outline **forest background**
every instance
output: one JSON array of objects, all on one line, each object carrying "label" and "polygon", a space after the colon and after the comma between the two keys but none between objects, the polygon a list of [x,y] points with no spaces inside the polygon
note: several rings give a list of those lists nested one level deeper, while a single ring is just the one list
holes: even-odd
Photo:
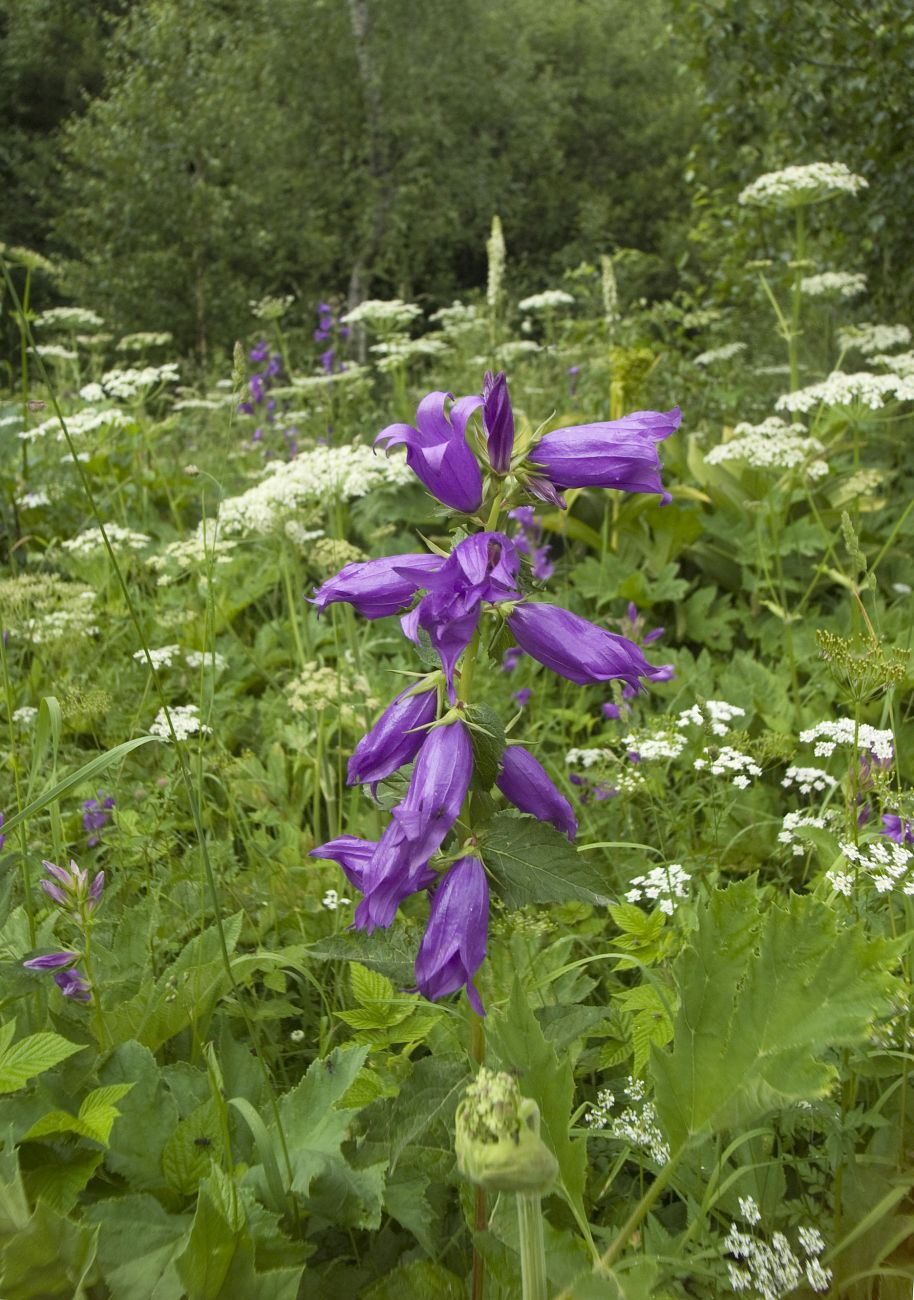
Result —
[{"label": "forest background", "polygon": [[907,0],[856,0],[824,6],[799,0],[552,0],[463,0],[419,6],[408,0],[0,0],[0,241],[40,251],[65,269],[56,289],[129,330],[170,328],[183,352],[215,361],[247,327],[250,301],[270,292],[292,293],[308,314],[317,299],[403,296],[433,309],[485,281],[485,239],[494,212],[501,216],[516,291],[531,291],[598,256],[628,250],[628,293],[652,298],[690,289],[727,297],[733,274],[759,252],[756,233],[745,243],[731,202],[743,184],[768,168],[834,156],[868,180],[871,200],[846,212],[836,237],[835,265],[846,252],[876,286],[883,318],[910,318],[914,293],[907,184],[914,171],[914,4]]}]

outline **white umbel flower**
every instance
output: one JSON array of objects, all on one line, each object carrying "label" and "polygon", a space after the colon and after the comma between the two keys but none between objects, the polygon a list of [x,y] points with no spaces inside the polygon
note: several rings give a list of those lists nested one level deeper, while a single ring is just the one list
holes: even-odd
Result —
[{"label": "white umbel flower", "polygon": [[855,195],[869,184],[864,178],[855,174],[843,163],[825,162],[805,165],[793,165],[777,171],[764,174],[742,190],[738,203],[776,209],[787,209],[820,202],[845,194]]}]

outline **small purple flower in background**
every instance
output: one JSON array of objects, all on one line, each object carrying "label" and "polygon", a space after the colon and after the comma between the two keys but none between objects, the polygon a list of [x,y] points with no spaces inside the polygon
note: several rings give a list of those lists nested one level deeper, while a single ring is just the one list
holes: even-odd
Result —
[{"label": "small purple flower in background", "polygon": [[471,1006],[481,1017],[485,1012],[473,979],[486,956],[489,902],[488,886],[483,866],[476,857],[464,857],[455,862],[445,875],[432,896],[429,919],[418,953],[415,967],[417,987],[425,997],[435,1000],[456,991],[465,985]]},{"label": "small purple flower in background", "polygon": [[520,552],[530,557],[533,578],[538,581],[547,581],[553,574],[554,568],[549,559],[550,545],[539,546],[542,533],[542,523],[535,517],[533,506],[525,505],[509,511],[509,518],[515,520],[518,526],[513,539],[515,546]]},{"label": "small purple flower in background", "polygon": [[514,647],[509,647],[504,653],[502,661],[502,671],[508,673],[513,672],[521,658],[525,656],[520,647]]},{"label": "small purple flower in background", "polygon": [[261,340],[251,348],[248,355],[251,362],[260,363],[267,360],[269,356],[269,346],[266,340]]},{"label": "small purple flower in background", "polygon": [[26,969],[42,972],[53,972],[53,979],[65,997],[85,1003],[92,1001],[91,985],[79,974],[74,965],[81,959],[79,953],[68,951],[60,951],[28,960],[22,963]]},{"label": "small purple flower in background", "polygon": [[882,815],[883,828],[879,833],[900,845],[914,845],[914,822],[903,818],[899,815],[886,813]]},{"label": "small purple flower in background", "polygon": [[579,487],[596,487],[634,492],[659,494],[664,504],[672,499],[660,481],[660,462],[656,445],[678,429],[682,411],[677,407],[666,413],[651,411],[636,412],[614,421],[562,428],[547,434],[531,449],[528,459],[533,475],[528,481],[529,488],[535,495],[564,506],[555,489]]},{"label": "small purple flower in background", "polygon": [[567,372],[569,379],[569,393],[573,398],[576,394],[578,376],[580,372],[580,366],[576,365],[568,367]]},{"label": "small purple flower in background", "polygon": [[331,347],[321,354],[320,359],[324,373],[328,375],[333,373],[334,358],[335,354],[334,349]]},{"label": "small purple flower in background", "polygon": [[521,708],[525,708],[532,696],[532,688],[526,687],[519,690],[513,694],[513,698]]},{"label": "small purple flower in background", "polygon": [[100,838],[97,832],[101,831],[111,820],[111,811],[115,806],[115,800],[113,796],[106,796],[103,790],[99,789],[97,798],[84,801],[83,805],[83,829],[90,834],[86,844],[91,849],[98,845]]},{"label": "small purple flower in background", "polygon": [[[482,503],[482,478],[479,464],[466,439],[465,432],[470,415],[483,404],[483,398],[477,394],[454,400],[452,394],[437,390],[423,398],[417,409],[415,426],[399,423],[389,425],[376,436],[374,444],[385,440],[388,453],[392,446],[403,444],[407,447],[407,463],[429,491],[442,503],[464,513],[474,513]],[[453,402],[449,415],[444,411],[448,399]]]},{"label": "small purple flower in background", "polygon": [[620,705],[610,701],[605,703],[601,706],[601,710],[603,717],[609,720],[617,721],[631,712],[631,706],[624,702]]},{"label": "small purple flower in background", "polygon": [[540,820],[550,823],[573,840],[577,830],[577,822],[568,799],[557,789],[538,760],[523,747],[512,745],[505,749],[502,758],[502,769],[495,783],[503,795],[520,810],[531,814]]},{"label": "small purple flower in background", "polygon": [[490,465],[496,474],[505,475],[509,472],[515,434],[513,414],[505,373],[501,371],[494,375],[487,370],[484,377],[482,396],[482,420],[487,442]]}]

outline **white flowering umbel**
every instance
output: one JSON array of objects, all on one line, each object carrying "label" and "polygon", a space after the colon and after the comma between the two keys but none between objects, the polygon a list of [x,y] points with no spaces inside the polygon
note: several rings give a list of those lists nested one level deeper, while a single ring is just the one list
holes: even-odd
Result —
[{"label": "white flowering umbel", "polygon": [[866,276],[861,273],[827,271],[801,278],[800,285],[802,294],[814,297],[834,297],[848,299],[855,297],[864,292],[867,286]]},{"label": "white flowering umbel", "polygon": [[43,329],[52,330],[74,331],[79,329],[88,330],[99,328],[104,324],[103,319],[94,312],[88,309],[76,306],[68,306],[48,309],[35,317],[33,323]]},{"label": "white flowering umbel", "polygon": [[830,811],[818,816],[801,811],[786,813],[782,820],[782,828],[777,837],[779,842],[790,848],[793,856],[803,856],[809,846],[796,833],[803,828],[824,829],[836,826],[841,819],[837,812]]},{"label": "white flowering umbel", "polygon": [[608,1090],[602,1090],[598,1093],[597,1102],[585,1115],[585,1123],[594,1130],[601,1131],[643,1153],[656,1165],[663,1166],[670,1160],[670,1149],[659,1126],[654,1103],[646,1098],[646,1087],[644,1082],[629,1076],[623,1091],[631,1104],[625,1106],[618,1115],[610,1114],[616,1102],[613,1093]]},{"label": "white flowering umbel", "polygon": [[[211,733],[211,728],[200,719],[198,706],[194,705],[171,706],[168,710],[177,741],[184,740],[197,733]],[[167,742],[172,740],[165,709],[160,709],[149,729],[149,733]]]},{"label": "white flowering umbel", "polygon": [[386,335],[404,332],[416,318],[422,314],[422,309],[415,304],[408,303],[400,299],[382,300],[367,299],[341,317],[342,321],[349,325],[362,324],[380,334]]},{"label": "white flowering umbel", "polygon": [[871,359],[873,363],[881,365],[898,375],[907,378],[914,377],[914,351],[908,351],[903,353],[874,355]]},{"label": "white flowering umbel", "polygon": [[745,715],[745,709],[725,701],[706,700],[683,711],[678,715],[676,726],[681,728],[691,725],[708,727],[714,735],[721,736],[727,734],[730,722]]},{"label": "white flowering umbel", "polygon": [[268,535],[281,529],[287,518],[307,503],[323,503],[337,499],[348,501],[383,486],[407,484],[414,478],[404,459],[375,456],[367,445],[333,447],[318,447],[287,462],[273,461],[268,463],[261,481],[240,496],[225,500],[220,504],[218,518],[221,533],[227,535]]},{"label": "white flowering umbel", "polygon": [[525,313],[532,312],[551,311],[561,307],[573,305],[575,300],[572,295],[562,290],[551,289],[529,296],[518,303],[519,310]]},{"label": "white flowering umbel", "polygon": [[[102,429],[124,427],[133,422],[128,415],[116,408],[99,411],[90,406],[64,417],[68,432],[74,438]],[[58,418],[54,416],[29,429],[21,430],[17,435],[21,441],[32,442],[50,435],[60,442],[66,441]]]},{"label": "white flowering umbel", "polygon": [[706,463],[713,465],[739,460],[750,467],[778,471],[801,467],[809,478],[818,479],[828,474],[828,463],[816,457],[825,450],[819,439],[806,436],[806,429],[800,424],[787,424],[778,417],[771,417],[760,425],[738,424],[731,439],[711,449],[705,456]]},{"label": "white flowering umbel", "polygon": [[803,794],[808,794],[814,792],[826,792],[837,787],[838,783],[834,777],[823,769],[815,767],[804,767],[790,766],[781,782],[782,787],[788,789],[795,787]]},{"label": "white flowering umbel", "polygon": [[707,769],[713,776],[721,776],[733,774],[731,784],[738,788],[746,788],[751,784],[750,777],[760,777],[763,771],[751,757],[729,746],[725,746],[718,749],[704,748],[702,757],[695,760],[692,766],[697,770]]},{"label": "white flowering umbel", "polygon": [[909,344],[911,340],[911,330],[903,324],[888,325],[884,324],[861,323],[840,329],[837,334],[837,340],[840,348],[845,351],[856,350],[868,356]]},{"label": "white flowering umbel", "polygon": [[[733,1291],[760,1300],[780,1300],[797,1289],[804,1280],[814,1292],[828,1291],[833,1272],[823,1266],[819,1257],[825,1249],[824,1239],[817,1228],[802,1226],[798,1229],[799,1254],[792,1248],[784,1233],[774,1233],[769,1241],[754,1233],[740,1230],[733,1222],[721,1246],[722,1254],[730,1256],[727,1266],[729,1284]],[[752,1197],[739,1197],[740,1215],[750,1228],[757,1228],[761,1221],[760,1209]]]},{"label": "white flowering umbel", "polygon": [[844,194],[855,195],[869,184],[864,178],[851,172],[845,164],[834,162],[821,162],[805,165],[794,165],[760,176],[739,194],[739,203],[774,209],[788,209],[821,202]]},{"label": "white flowering umbel", "polygon": [[886,838],[861,846],[845,842],[839,846],[850,869],[845,871],[834,868],[826,873],[826,879],[838,893],[850,896],[859,888],[868,887],[874,889],[878,895],[898,891],[906,895],[914,895],[914,878],[911,871],[911,865],[914,855],[904,846]]},{"label": "white flowering umbel", "polygon": [[657,903],[660,911],[667,915],[672,915],[677,905],[677,901],[688,897],[688,885],[691,878],[678,863],[672,863],[667,866],[654,868],[649,873],[633,878],[625,895],[626,900],[630,902],[640,902],[643,898]]},{"label": "white flowering umbel", "polygon": [[800,732],[799,741],[804,744],[814,744],[815,757],[830,757],[839,745],[856,746],[859,750],[868,751],[879,761],[888,762],[894,758],[894,741],[892,731],[874,728],[868,724],[856,724],[854,719],[846,718],[821,722],[810,728]]},{"label": "white flowering umbel", "polygon": [[[105,532],[113,550],[142,550],[153,541],[149,535],[131,530],[115,523],[105,522]],[[101,533],[98,529],[88,529],[61,543],[62,548],[76,555],[85,556],[99,552],[105,548]]]},{"label": "white flowering umbel", "polygon": [[[157,670],[161,668],[170,667],[180,654],[180,647],[176,644],[162,647],[149,649],[149,658],[152,662],[153,668]],[[132,654],[133,659],[145,665],[147,661],[145,651],[141,649]]]},{"label": "white flowering umbel", "polygon": [[698,354],[694,359],[694,364],[701,367],[705,367],[730,360],[746,350],[747,345],[743,342],[732,342]]},{"label": "white flowering umbel", "polygon": [[880,409],[885,403],[893,400],[904,401],[914,400],[914,379],[895,374],[876,374],[869,372],[846,373],[836,370],[823,381],[783,395],[776,400],[776,410],[805,413],[820,405],[833,406],[848,406],[861,405],[873,410]]}]

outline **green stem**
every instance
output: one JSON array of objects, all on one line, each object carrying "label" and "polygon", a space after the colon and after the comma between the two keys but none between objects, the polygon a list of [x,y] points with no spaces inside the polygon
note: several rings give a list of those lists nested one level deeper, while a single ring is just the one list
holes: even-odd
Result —
[{"label": "green stem", "polygon": [[547,1300],[546,1262],[541,1197],[536,1193],[518,1193],[516,1197],[518,1218],[521,1265],[522,1300]]},{"label": "green stem", "polygon": [[791,390],[796,391],[799,387],[798,341],[800,334],[800,324],[802,297],[801,284],[805,254],[805,232],[803,206],[796,208],[796,233],[795,266],[790,329],[788,340],[788,353],[790,369]]}]

